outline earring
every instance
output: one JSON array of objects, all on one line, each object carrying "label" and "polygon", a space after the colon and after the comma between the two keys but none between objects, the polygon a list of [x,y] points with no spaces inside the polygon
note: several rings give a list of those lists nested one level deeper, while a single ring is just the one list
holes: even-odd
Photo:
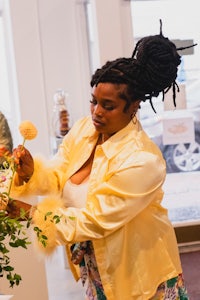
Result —
[{"label": "earring", "polygon": [[137,122],[137,120],[136,111],[132,113],[131,116],[132,123],[135,125]]}]

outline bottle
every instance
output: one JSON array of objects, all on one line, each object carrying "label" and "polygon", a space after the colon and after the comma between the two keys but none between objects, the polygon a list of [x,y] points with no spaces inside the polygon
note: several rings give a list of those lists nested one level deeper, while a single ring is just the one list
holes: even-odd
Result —
[{"label": "bottle", "polygon": [[67,134],[70,128],[69,125],[69,115],[66,103],[66,94],[64,90],[60,89],[59,89],[55,92],[54,96],[54,100],[53,115],[52,119],[53,135],[54,138],[56,143],[53,148],[55,148],[54,151],[55,152],[62,141],[63,137]]}]

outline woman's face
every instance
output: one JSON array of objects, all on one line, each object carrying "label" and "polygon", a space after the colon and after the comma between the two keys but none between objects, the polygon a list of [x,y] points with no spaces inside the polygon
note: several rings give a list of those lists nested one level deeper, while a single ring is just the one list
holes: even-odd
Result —
[{"label": "woman's face", "polygon": [[97,131],[109,137],[126,126],[130,122],[132,115],[138,108],[140,100],[130,104],[128,109],[125,110],[126,101],[124,99],[120,98],[120,94],[124,93],[126,86],[125,84],[100,83],[99,83],[98,85],[94,87],[92,95],[91,106],[91,112],[93,123]]}]

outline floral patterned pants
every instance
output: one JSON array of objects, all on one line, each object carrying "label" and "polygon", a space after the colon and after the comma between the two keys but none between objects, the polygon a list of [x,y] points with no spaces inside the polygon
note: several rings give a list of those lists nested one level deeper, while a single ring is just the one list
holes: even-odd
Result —
[{"label": "floral patterned pants", "polygon": [[184,284],[184,280],[182,274],[178,274],[180,275],[167,281],[159,285],[159,286],[156,293],[150,300],[189,300],[189,299],[186,288]]},{"label": "floral patterned pants", "polygon": [[[93,247],[92,242],[88,242],[78,243],[73,246],[72,253],[72,261],[78,257],[81,261],[79,263],[81,275],[81,279],[84,286],[87,281],[86,300],[105,300],[107,299],[104,292],[97,266]],[[167,281],[160,284],[154,296],[148,300],[189,300],[188,294],[184,284],[184,280],[182,274]]]}]

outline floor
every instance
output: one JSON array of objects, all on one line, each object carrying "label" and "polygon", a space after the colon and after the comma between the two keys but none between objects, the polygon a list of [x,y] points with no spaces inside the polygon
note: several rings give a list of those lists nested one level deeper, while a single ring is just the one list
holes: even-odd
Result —
[{"label": "floor", "polygon": [[190,298],[190,300],[200,300],[200,286],[199,282],[200,278],[200,251],[191,251],[193,252],[183,253],[181,255],[181,259],[183,270],[185,281],[188,292],[188,294]]},{"label": "floor", "polygon": [[[48,286],[49,296],[48,300],[65,300],[69,299],[78,300],[83,300],[84,298],[84,292],[82,287],[81,282],[76,282],[73,277],[70,270],[69,270],[65,257],[65,252],[64,247],[57,247],[57,251],[56,252],[51,258],[46,261],[47,279]],[[43,299],[38,299],[41,300]]]}]

